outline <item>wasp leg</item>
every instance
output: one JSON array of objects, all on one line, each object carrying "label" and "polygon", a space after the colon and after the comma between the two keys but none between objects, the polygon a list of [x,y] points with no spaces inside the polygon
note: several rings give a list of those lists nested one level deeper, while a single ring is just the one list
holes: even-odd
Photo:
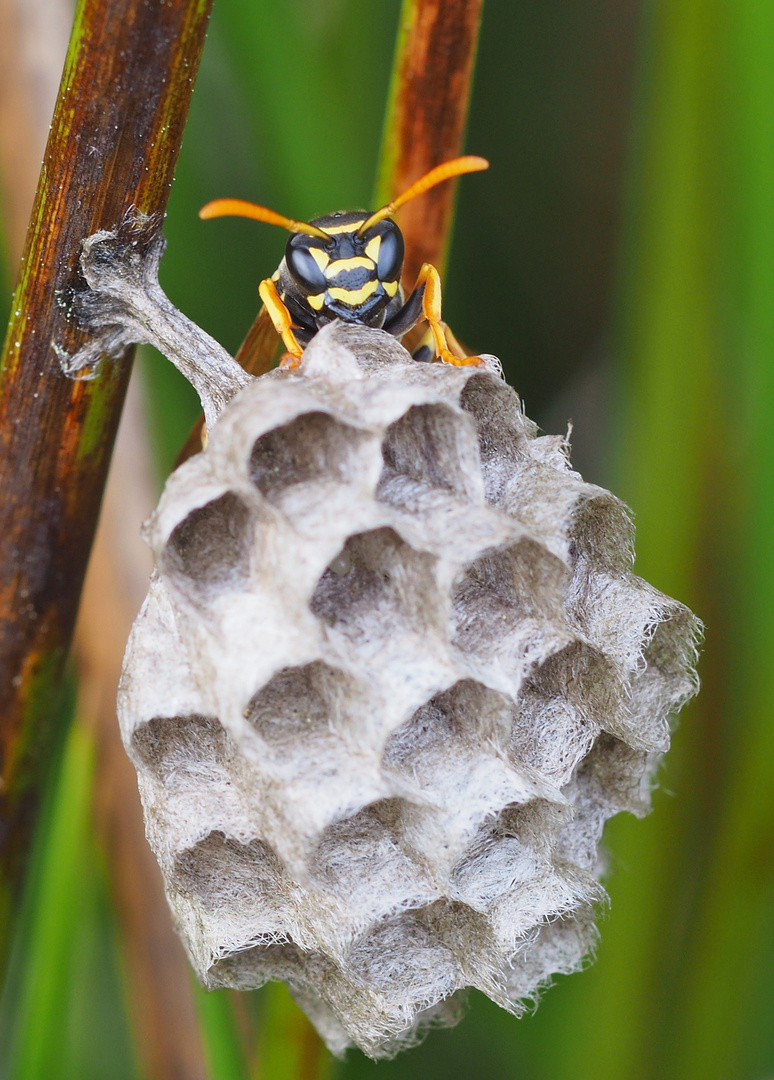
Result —
[{"label": "wasp leg", "polygon": [[469,355],[464,346],[460,343],[447,323],[441,322],[449,349],[458,357],[464,358]]},{"label": "wasp leg", "polygon": [[[404,340],[404,344],[412,353],[412,358],[419,362],[428,362],[433,360],[435,353],[433,332],[427,325],[422,334],[416,333],[408,335],[409,341]],[[469,353],[459,341],[445,322],[441,321],[440,325],[443,331],[449,350],[460,362],[468,358]],[[424,318],[421,325],[425,326]]]},{"label": "wasp leg", "polygon": [[434,340],[432,332],[429,327],[426,327],[423,333],[417,339],[407,346],[411,352],[413,360],[420,362],[429,362],[433,360],[435,355]]},{"label": "wasp leg", "polygon": [[[484,366],[484,362],[477,356],[459,357],[452,352],[447,341],[445,324],[441,321],[441,284],[438,272],[432,264],[424,263],[418,276],[415,291],[424,284],[424,291],[422,299],[422,311],[433,337],[436,353],[441,360],[452,365],[461,366],[469,365]],[[458,344],[451,334],[454,345]]]},{"label": "wasp leg", "polygon": [[280,359],[280,367],[290,369],[298,367],[303,351],[293,331],[293,323],[287,308],[282,300],[272,279],[268,278],[262,281],[259,286],[259,294],[268,312],[275,329],[281,338],[287,351]]}]

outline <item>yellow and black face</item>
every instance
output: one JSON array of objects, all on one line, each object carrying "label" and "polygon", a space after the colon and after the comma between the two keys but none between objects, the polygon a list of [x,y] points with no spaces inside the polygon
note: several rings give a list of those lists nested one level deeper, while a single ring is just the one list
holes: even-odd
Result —
[{"label": "yellow and black face", "polygon": [[400,281],[404,257],[404,245],[400,228],[389,218],[379,221],[361,234],[359,229],[369,216],[365,211],[338,213],[315,219],[310,223],[324,233],[325,237],[300,233],[292,235],[286,247],[284,264],[279,273],[280,295],[304,328],[316,329],[336,318],[377,327],[383,324],[388,308],[401,304]]},{"label": "yellow and black face", "polygon": [[[273,278],[260,282],[261,297],[278,333],[297,365],[303,349],[321,327],[335,319],[382,329],[396,337],[403,337],[424,314],[433,329],[437,348],[449,356],[440,327],[440,281],[434,268],[425,263],[414,289],[405,302],[400,283],[404,257],[404,240],[398,227],[391,219],[399,208],[433,187],[456,176],[488,168],[488,161],[476,156],[464,156],[440,164],[413,183],[405,192],[373,213],[360,211],[336,213],[307,222],[292,219],[268,208],[238,199],[219,199],[207,204],[200,212],[202,219],[234,215],[278,225],[292,232],[284,258]],[[428,281],[433,281],[433,301],[426,311],[425,296]]]}]

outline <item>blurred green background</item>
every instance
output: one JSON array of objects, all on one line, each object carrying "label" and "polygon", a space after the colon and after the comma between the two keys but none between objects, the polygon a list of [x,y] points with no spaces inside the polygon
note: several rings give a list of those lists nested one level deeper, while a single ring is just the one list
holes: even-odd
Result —
[{"label": "blurred green background", "polygon": [[[490,172],[462,179],[443,310],[455,333],[474,349],[499,354],[529,413],[547,431],[573,429],[574,461],[587,479],[612,487],[636,512],[638,572],[694,609],[707,623],[700,698],[682,716],[647,821],[617,820],[607,835],[610,903],[595,964],[582,974],[557,980],[534,1015],[518,1021],[474,994],[468,1017],[452,1032],[433,1032],[421,1047],[377,1066],[353,1051],[327,1074],[340,1080],[486,1077],[490,1080],[771,1080],[774,1072],[774,479],[769,432],[774,414],[774,2],[760,0],[486,0],[466,150],[490,158]],[[174,302],[234,352],[257,311],[257,284],[278,264],[287,236],[279,229],[242,221],[199,222],[197,208],[219,195],[250,198],[297,218],[371,203],[399,10],[398,0],[217,0],[170,205],[162,283]],[[124,1011],[120,931],[88,818],[89,748],[71,739],[47,819],[73,857],[56,862],[42,840],[36,866],[37,902],[30,900],[0,1015],[0,1042],[18,1040],[14,1077],[130,1077],[142,1075]],[[142,357],[159,476],[169,469],[198,411],[194,395],[164,360]],[[299,1064],[290,1041],[273,1040],[265,1022],[256,1074],[268,1080],[323,1075]],[[33,991],[24,975],[52,934],[60,983]],[[215,1032],[213,1080],[244,1076],[218,1043],[219,1021],[210,1001],[204,1029]],[[256,1002],[266,1018],[291,1015],[276,989]],[[64,926],[40,927],[49,903],[70,914]]]}]

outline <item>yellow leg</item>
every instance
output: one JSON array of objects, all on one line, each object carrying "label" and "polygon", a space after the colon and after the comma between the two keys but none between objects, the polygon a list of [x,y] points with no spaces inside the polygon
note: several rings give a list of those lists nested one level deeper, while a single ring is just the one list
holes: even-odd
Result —
[{"label": "yellow leg", "polygon": [[458,366],[472,365],[485,366],[484,362],[479,356],[474,356],[461,358],[455,355],[448,346],[444,325],[441,319],[441,284],[438,272],[432,264],[424,263],[417,278],[417,287],[424,283],[425,287],[423,298],[423,314],[429,326],[433,336],[436,353],[441,360],[447,363]]},{"label": "yellow leg", "polygon": [[280,367],[290,369],[298,367],[303,351],[293,332],[291,317],[276,288],[273,279],[264,279],[259,286],[259,294],[278,334],[281,337],[287,351],[280,360]]}]

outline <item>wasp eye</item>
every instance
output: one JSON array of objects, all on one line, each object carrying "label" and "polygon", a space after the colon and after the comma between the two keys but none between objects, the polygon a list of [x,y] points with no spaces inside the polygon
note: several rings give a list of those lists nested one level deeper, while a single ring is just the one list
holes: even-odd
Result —
[{"label": "wasp eye", "polygon": [[381,237],[381,243],[379,249],[377,267],[377,276],[380,281],[393,281],[399,279],[402,271],[404,256],[404,244],[402,235],[398,227],[392,221],[381,222],[378,230]]},{"label": "wasp eye", "polygon": [[[326,280],[320,264],[312,254],[308,238],[302,235],[292,236],[288,243],[285,255],[287,267],[294,281],[303,289],[311,294],[316,294],[325,290]],[[323,249],[314,244],[319,259],[324,264],[327,260],[327,256],[323,257]]]}]

